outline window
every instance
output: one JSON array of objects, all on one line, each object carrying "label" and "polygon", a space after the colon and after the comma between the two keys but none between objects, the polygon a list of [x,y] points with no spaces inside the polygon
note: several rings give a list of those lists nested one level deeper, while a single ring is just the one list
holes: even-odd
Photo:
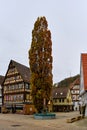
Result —
[{"label": "window", "polygon": [[20,100],[23,100],[23,95],[20,95]]},{"label": "window", "polygon": [[10,96],[6,96],[6,101],[8,101],[9,97]]},{"label": "window", "polygon": [[57,96],[57,91],[56,94]]},{"label": "window", "polygon": [[61,92],[60,95],[63,95],[63,92]]},{"label": "window", "polygon": [[13,101],[13,97],[14,96],[10,95],[10,100]]},{"label": "window", "polygon": [[11,89],[14,90],[14,85],[13,86],[12,84]]},{"label": "window", "polygon": [[2,99],[0,97],[0,103],[2,103]]},{"label": "window", "polygon": [[19,89],[22,89],[23,88],[23,84],[19,84]]},{"label": "window", "polygon": [[4,96],[4,101],[6,101],[6,96]]},{"label": "window", "polygon": [[59,99],[59,102],[61,102],[61,99]]},{"label": "window", "polygon": [[29,100],[30,99],[30,95],[28,93],[26,96],[26,100]]},{"label": "window", "polygon": [[2,91],[0,89],[0,94],[2,94]]},{"label": "window", "polygon": [[8,89],[6,88],[8,87],[4,86],[4,92]]},{"label": "window", "polygon": [[21,78],[21,76],[19,75],[17,76],[15,76],[15,80],[20,80]]},{"label": "window", "polygon": [[79,100],[79,95],[78,96],[77,94],[76,99]]},{"label": "window", "polygon": [[25,84],[25,89],[29,89],[30,88],[28,83]]},{"label": "window", "polygon": [[73,100],[76,100],[76,95],[73,95]]},{"label": "window", "polygon": [[16,89],[18,89],[18,85],[16,83],[15,88]]},{"label": "window", "polygon": [[55,103],[57,103],[57,99],[55,99]]},{"label": "window", "polygon": [[79,90],[77,90],[77,94],[79,94]]},{"label": "window", "polygon": [[75,90],[73,90],[73,95],[75,92]]},{"label": "window", "polygon": [[16,95],[14,95],[14,101],[16,101]]}]

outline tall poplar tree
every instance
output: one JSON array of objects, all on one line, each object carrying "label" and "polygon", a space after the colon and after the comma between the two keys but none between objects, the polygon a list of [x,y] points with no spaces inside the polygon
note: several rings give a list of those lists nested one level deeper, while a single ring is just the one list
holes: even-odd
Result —
[{"label": "tall poplar tree", "polygon": [[44,104],[46,107],[49,100],[50,100],[52,87],[53,83],[52,78],[52,48],[51,33],[48,29],[48,24],[45,17],[38,17],[34,25],[34,29],[32,31],[32,38],[31,47],[29,51],[29,61],[31,73],[31,84],[32,96],[33,102],[38,112],[39,112],[44,109]]}]

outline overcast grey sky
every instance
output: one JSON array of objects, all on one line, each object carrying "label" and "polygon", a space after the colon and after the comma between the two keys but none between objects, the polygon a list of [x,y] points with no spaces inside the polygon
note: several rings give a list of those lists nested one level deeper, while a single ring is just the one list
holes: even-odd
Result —
[{"label": "overcast grey sky", "polygon": [[80,57],[81,53],[86,53],[87,51],[87,0],[0,0],[0,75],[5,75],[10,61],[12,59],[27,66],[29,66],[28,61],[29,63],[28,56],[28,51],[30,48],[32,36],[32,30],[34,26],[35,20],[36,22],[37,17],[41,16],[45,16],[48,22],[48,27],[51,32],[52,38],[52,45],[53,65],[53,79],[54,83],[58,82],[61,80],[70,76],[73,76],[80,73]]}]

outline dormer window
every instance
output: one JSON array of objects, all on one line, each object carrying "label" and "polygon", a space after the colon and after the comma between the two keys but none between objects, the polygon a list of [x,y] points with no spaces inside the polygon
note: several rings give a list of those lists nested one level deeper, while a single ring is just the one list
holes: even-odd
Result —
[{"label": "dormer window", "polygon": [[56,94],[57,96],[57,91]]},{"label": "dormer window", "polygon": [[25,89],[30,89],[30,88],[28,83],[25,84]]},{"label": "dormer window", "polygon": [[63,95],[63,92],[61,92],[60,95]]}]

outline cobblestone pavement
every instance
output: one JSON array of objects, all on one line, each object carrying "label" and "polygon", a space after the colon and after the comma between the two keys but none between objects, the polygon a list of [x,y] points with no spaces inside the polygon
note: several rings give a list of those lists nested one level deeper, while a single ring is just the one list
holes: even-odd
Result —
[{"label": "cobblestone pavement", "polygon": [[71,112],[67,113],[56,113],[56,119],[41,120],[37,120],[33,118],[33,115],[29,115],[13,114],[0,114],[0,130],[87,130],[87,118],[77,121],[73,123],[67,123],[66,120],[72,117],[77,117],[75,116],[79,115],[79,112]]}]

